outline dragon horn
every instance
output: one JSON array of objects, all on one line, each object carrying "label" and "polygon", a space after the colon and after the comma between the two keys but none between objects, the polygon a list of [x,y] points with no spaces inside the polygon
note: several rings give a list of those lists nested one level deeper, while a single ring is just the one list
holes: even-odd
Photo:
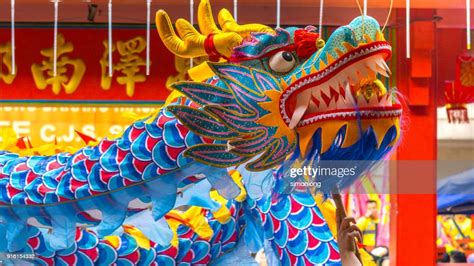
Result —
[{"label": "dragon horn", "polygon": [[[156,15],[156,25],[161,39],[167,48],[176,55],[185,58],[189,58],[212,55],[212,56],[219,55],[226,58],[231,56],[233,48],[241,44],[244,38],[248,36],[251,32],[274,32],[270,27],[259,24],[253,24],[241,25],[237,24],[228,10],[222,9],[219,14],[219,23],[222,29],[219,29],[214,20],[211,7],[208,0],[201,0],[198,9],[198,16],[199,32],[187,21],[179,18],[176,22],[176,33],[167,12],[159,10]],[[207,42],[212,42],[207,47],[205,46]]]},{"label": "dragon horn", "polygon": [[174,30],[168,15],[164,10],[159,10],[156,14],[156,23],[159,35],[166,47],[172,52],[178,56],[188,58],[206,55],[204,47],[205,36],[196,31],[190,23],[183,19],[178,19],[176,22],[176,26],[179,37]]},{"label": "dragon horn", "polygon": [[202,33],[206,35],[213,34],[217,34],[222,32],[217,26],[213,17],[212,10],[211,6],[208,0],[201,0],[201,1],[198,8],[198,22],[199,28],[201,32]]}]

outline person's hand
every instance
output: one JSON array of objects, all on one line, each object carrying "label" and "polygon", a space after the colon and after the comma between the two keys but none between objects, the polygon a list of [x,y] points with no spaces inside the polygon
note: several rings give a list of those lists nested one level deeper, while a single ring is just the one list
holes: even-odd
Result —
[{"label": "person's hand", "polygon": [[341,258],[341,262],[343,266],[355,266],[362,265],[359,252],[357,248],[355,238],[362,242],[362,232],[356,225],[355,219],[351,217],[346,217],[346,213],[343,205],[341,195],[338,193],[334,193],[332,194],[336,207],[336,221],[338,230],[337,233],[337,241],[339,248]]},{"label": "person's hand", "polygon": [[338,233],[338,241],[340,253],[353,253],[357,250],[356,242],[356,238],[362,244],[362,231],[357,227],[354,217],[346,217],[342,219],[342,220],[339,226]]}]

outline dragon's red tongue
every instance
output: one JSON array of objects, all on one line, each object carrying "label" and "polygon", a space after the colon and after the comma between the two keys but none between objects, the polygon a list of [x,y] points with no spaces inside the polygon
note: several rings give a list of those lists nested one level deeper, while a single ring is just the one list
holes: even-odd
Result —
[{"label": "dragon's red tongue", "polygon": [[306,90],[297,95],[296,105],[290,122],[289,127],[290,129],[294,129],[297,125],[304,115],[309,106],[311,98],[311,90]]}]

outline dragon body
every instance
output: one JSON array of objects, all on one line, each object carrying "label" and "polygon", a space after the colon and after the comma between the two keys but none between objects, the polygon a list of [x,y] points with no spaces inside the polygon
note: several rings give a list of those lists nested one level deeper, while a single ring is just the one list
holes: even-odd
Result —
[{"label": "dragon body", "polygon": [[177,20],[176,27],[182,40],[175,32],[165,11],[157,12],[157,23],[161,39],[172,52],[183,57],[208,56],[226,58],[227,62],[216,63],[208,62],[197,67],[201,76],[193,81],[180,82],[173,85],[175,91],[164,106],[156,114],[133,123],[119,138],[104,140],[75,152],[65,152],[50,156],[23,156],[5,151],[0,154],[0,222],[0,252],[36,255],[33,262],[48,265],[200,265],[218,262],[244,241],[251,252],[264,248],[270,262],[285,265],[337,265],[341,263],[335,233],[314,194],[304,190],[288,190],[288,174],[291,167],[317,166],[327,161],[356,160],[363,161],[356,174],[350,177],[317,176],[316,180],[326,188],[319,192],[327,195],[332,189],[346,187],[392,150],[400,136],[399,121],[402,110],[392,90],[387,90],[376,76],[390,73],[385,61],[391,57],[391,47],[384,39],[377,22],[369,17],[355,19],[349,24],[336,30],[325,43],[310,26],[304,29],[272,29],[260,24],[237,25],[226,9],[219,14],[220,29],[214,24],[209,3],[203,0],[198,9],[201,34],[184,20]]},{"label": "dragon body", "polygon": [[[174,243],[162,245],[149,240],[140,230],[135,227],[127,225],[123,227],[123,232],[116,235],[100,238],[95,232],[82,228],[77,228],[75,234],[75,244],[68,248],[55,251],[50,248],[47,239],[47,233],[35,227],[29,227],[27,245],[16,253],[25,254],[35,254],[34,265],[178,265],[207,265],[213,260],[234,249],[244,229],[243,210],[241,204],[229,202],[228,208],[231,213],[231,218],[222,223],[215,219],[210,211],[199,209],[192,209],[185,213],[171,212],[166,215],[166,219],[176,232],[176,239]],[[197,219],[197,222],[190,219]]]}]

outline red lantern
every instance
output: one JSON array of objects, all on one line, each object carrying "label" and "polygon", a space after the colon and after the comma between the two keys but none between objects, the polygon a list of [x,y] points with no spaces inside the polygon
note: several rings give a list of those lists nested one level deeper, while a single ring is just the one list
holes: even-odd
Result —
[{"label": "red lantern", "polygon": [[467,111],[466,104],[470,103],[474,103],[474,53],[471,51],[458,55],[456,67],[456,81],[446,81],[445,91],[446,103],[446,107],[449,123],[469,123],[468,113]]}]

